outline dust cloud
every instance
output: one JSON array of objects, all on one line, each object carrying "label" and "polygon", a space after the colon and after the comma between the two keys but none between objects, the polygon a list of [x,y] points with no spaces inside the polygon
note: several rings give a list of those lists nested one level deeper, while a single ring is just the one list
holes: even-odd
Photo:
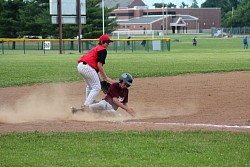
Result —
[{"label": "dust cloud", "polygon": [[[196,104],[191,100],[181,100],[171,99],[163,93],[166,90],[161,90],[161,93],[142,89],[140,85],[141,82],[136,82],[139,84],[134,84],[130,91],[129,104],[136,112],[136,116],[132,117],[123,110],[119,108],[115,115],[93,113],[89,111],[72,114],[70,108],[73,106],[79,108],[85,97],[85,85],[81,83],[47,84],[26,87],[10,88],[4,88],[0,89],[2,95],[8,96],[7,99],[0,98],[0,123],[22,123],[27,122],[50,121],[66,121],[70,120],[81,121],[122,121],[134,119],[163,118],[169,117],[171,116],[186,115],[194,113],[198,111]],[[97,98],[100,99],[104,97],[104,95],[101,91]],[[184,99],[190,99],[189,97]]]},{"label": "dust cloud", "polygon": [[7,123],[13,123],[30,122],[42,120],[63,120],[68,117],[69,112],[68,114],[65,108],[68,108],[68,100],[63,90],[58,87],[52,86],[53,87],[32,90],[28,93],[19,98],[14,104],[3,104],[0,109],[0,122]]},{"label": "dust cloud", "polygon": [[47,86],[34,89],[26,93],[11,104],[0,104],[0,123],[22,123],[27,122],[50,121],[66,120],[87,121],[120,121],[131,118],[128,114],[118,110],[116,114],[111,115],[106,113],[94,113],[90,111],[83,112],[79,112],[75,114],[71,114],[71,107],[77,105],[76,102],[82,100],[82,97],[74,97],[67,89],[61,85],[53,85],[51,86]]}]

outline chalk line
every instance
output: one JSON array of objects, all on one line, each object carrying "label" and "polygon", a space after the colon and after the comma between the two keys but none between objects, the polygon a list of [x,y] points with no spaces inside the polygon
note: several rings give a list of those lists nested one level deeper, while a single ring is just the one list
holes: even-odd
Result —
[{"label": "chalk line", "polygon": [[194,124],[190,123],[165,123],[149,122],[125,122],[123,123],[132,124],[148,124],[163,125],[169,125],[184,126],[199,127],[208,127],[223,128],[234,128],[238,129],[236,128],[241,129],[250,129],[250,126],[238,125],[226,125],[210,124],[204,124],[192,123]]}]

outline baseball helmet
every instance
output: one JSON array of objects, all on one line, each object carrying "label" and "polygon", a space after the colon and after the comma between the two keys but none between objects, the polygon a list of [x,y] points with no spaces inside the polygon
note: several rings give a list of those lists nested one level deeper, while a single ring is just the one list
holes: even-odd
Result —
[{"label": "baseball helmet", "polygon": [[122,81],[126,83],[130,86],[132,85],[133,79],[132,75],[131,75],[128,73],[124,73],[120,76],[119,81],[122,82]]}]

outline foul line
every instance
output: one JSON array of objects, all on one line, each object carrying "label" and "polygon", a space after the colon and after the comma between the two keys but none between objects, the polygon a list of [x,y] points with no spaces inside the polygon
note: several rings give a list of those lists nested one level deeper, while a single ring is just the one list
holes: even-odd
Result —
[{"label": "foul line", "polygon": [[193,123],[195,124],[187,123],[163,123],[147,122],[127,122],[125,123],[132,124],[148,124],[163,125],[170,125],[185,126],[200,127],[208,127],[223,128],[231,128],[246,129],[250,129],[250,126],[246,126],[232,125],[224,125],[208,124],[199,124]]}]

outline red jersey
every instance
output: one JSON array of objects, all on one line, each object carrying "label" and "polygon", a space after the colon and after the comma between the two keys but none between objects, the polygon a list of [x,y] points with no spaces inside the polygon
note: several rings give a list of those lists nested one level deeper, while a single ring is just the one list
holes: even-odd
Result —
[{"label": "red jersey", "polygon": [[[97,45],[97,46],[88,51],[88,52],[81,57],[78,61],[78,63],[83,62],[85,62],[93,68],[98,72],[99,72],[99,70],[97,66],[98,58],[98,52],[104,50],[106,51],[106,48],[105,48],[101,45]],[[106,59],[106,55],[104,55],[105,57]],[[104,52],[106,53],[108,52]]]},{"label": "red jersey", "polygon": [[111,84],[109,89],[108,93],[104,99],[106,101],[113,106],[113,107],[116,111],[118,108],[118,107],[113,101],[113,97],[117,97],[120,102],[124,104],[128,102],[128,94],[129,92],[127,88],[123,89],[120,87],[118,82]]}]

